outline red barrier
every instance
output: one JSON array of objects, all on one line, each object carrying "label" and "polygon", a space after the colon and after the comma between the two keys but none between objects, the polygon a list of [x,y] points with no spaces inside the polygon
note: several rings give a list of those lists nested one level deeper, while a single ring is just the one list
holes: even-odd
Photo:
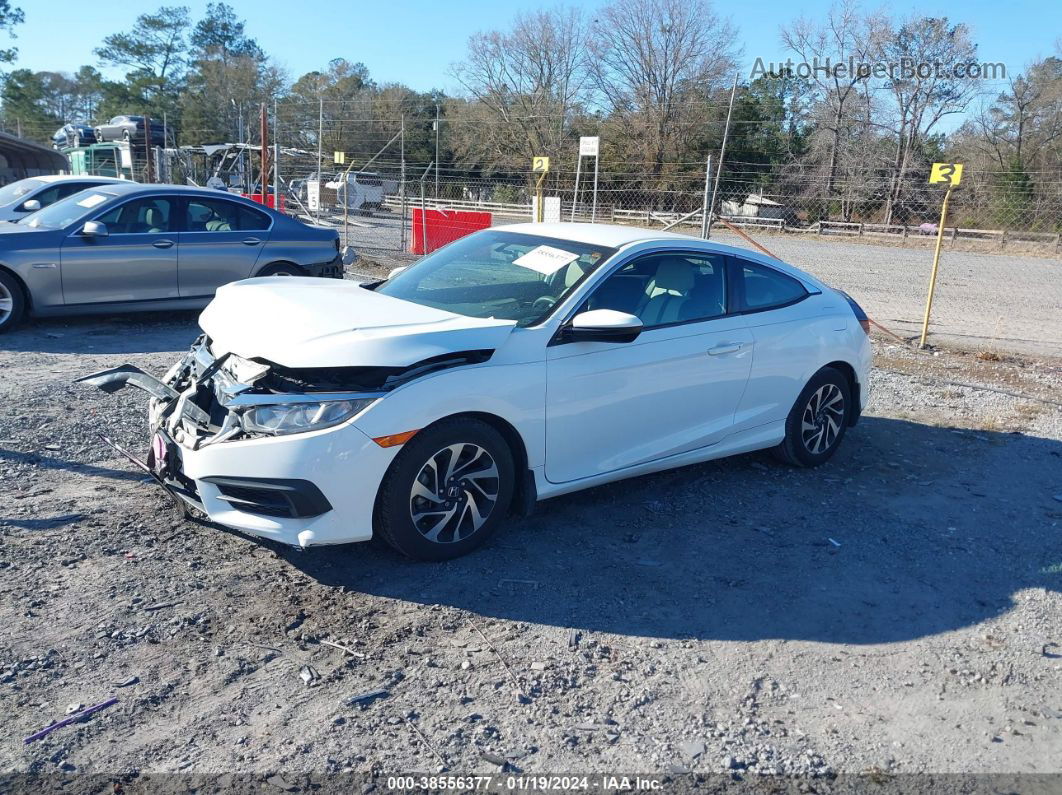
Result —
[{"label": "red barrier", "polygon": [[[263,204],[271,208],[275,208],[275,193],[267,193],[264,203],[262,193],[241,193],[242,196],[258,203]],[[286,212],[286,198],[284,194],[280,194],[280,212]]]},{"label": "red barrier", "polygon": [[[490,228],[492,221],[491,213],[486,212],[426,210],[426,217],[422,218],[421,208],[413,208],[411,226],[412,236],[412,253],[419,254],[431,253],[444,245],[481,229]],[[424,243],[425,230],[428,244],[426,251]]]}]

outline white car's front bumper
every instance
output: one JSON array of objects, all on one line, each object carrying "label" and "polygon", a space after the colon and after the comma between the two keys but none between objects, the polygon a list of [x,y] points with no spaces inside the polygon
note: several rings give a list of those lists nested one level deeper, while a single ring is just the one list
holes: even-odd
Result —
[{"label": "white car's front bumper", "polygon": [[[371,539],[374,502],[382,477],[400,448],[382,448],[351,424],[311,433],[223,442],[196,450],[176,444],[179,462],[167,462],[194,483],[198,506],[215,522],[252,535],[302,547],[362,541]],[[325,502],[304,508],[301,504],[316,492]]]}]

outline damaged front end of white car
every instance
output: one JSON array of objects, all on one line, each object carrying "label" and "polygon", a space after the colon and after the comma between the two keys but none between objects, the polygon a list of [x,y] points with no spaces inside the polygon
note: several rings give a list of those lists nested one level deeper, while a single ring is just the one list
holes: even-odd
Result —
[{"label": "damaged front end of white car", "polygon": [[[492,350],[463,351],[438,356],[406,366],[329,367],[291,368],[226,352],[216,356],[210,339],[202,334],[187,353],[160,380],[130,364],[76,379],[110,393],[130,385],[149,393],[148,416],[152,442],[146,461],[141,461],[106,438],[106,442],[144,469],[171,493],[193,508],[204,510],[196,482],[185,474],[181,462],[186,455],[227,442],[300,434],[327,429],[345,423],[401,384],[441,369],[487,361]],[[227,500],[233,505],[240,497]]]}]

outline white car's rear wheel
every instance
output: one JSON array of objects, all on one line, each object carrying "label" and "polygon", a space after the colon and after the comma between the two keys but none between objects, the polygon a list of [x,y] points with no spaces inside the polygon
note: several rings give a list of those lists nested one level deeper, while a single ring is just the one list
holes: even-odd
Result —
[{"label": "white car's rear wheel", "polygon": [[455,418],[442,421],[416,434],[393,461],[380,488],[375,508],[374,529],[388,544],[405,555],[422,560],[445,560],[465,554],[485,542],[507,515],[513,492],[514,468],[512,453],[503,437],[487,423],[471,418]]}]

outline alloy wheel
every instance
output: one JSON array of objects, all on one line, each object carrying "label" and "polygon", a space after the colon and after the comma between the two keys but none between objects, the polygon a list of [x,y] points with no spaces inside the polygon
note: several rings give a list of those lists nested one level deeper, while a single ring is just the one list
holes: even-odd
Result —
[{"label": "alloy wheel", "polygon": [[14,298],[4,284],[0,282],[0,326],[7,322],[14,310]]},{"label": "alloy wheel", "polygon": [[497,465],[490,453],[481,446],[470,443],[458,443],[446,447],[429,457],[414,480],[410,494],[410,515],[415,528],[429,541],[442,544],[459,542],[478,531],[491,515],[496,504],[500,488],[500,477]]},{"label": "alloy wheel", "polygon": [[844,397],[838,386],[829,382],[813,393],[803,412],[801,422],[801,439],[806,450],[814,456],[829,450],[837,440],[845,417],[845,404]]}]

